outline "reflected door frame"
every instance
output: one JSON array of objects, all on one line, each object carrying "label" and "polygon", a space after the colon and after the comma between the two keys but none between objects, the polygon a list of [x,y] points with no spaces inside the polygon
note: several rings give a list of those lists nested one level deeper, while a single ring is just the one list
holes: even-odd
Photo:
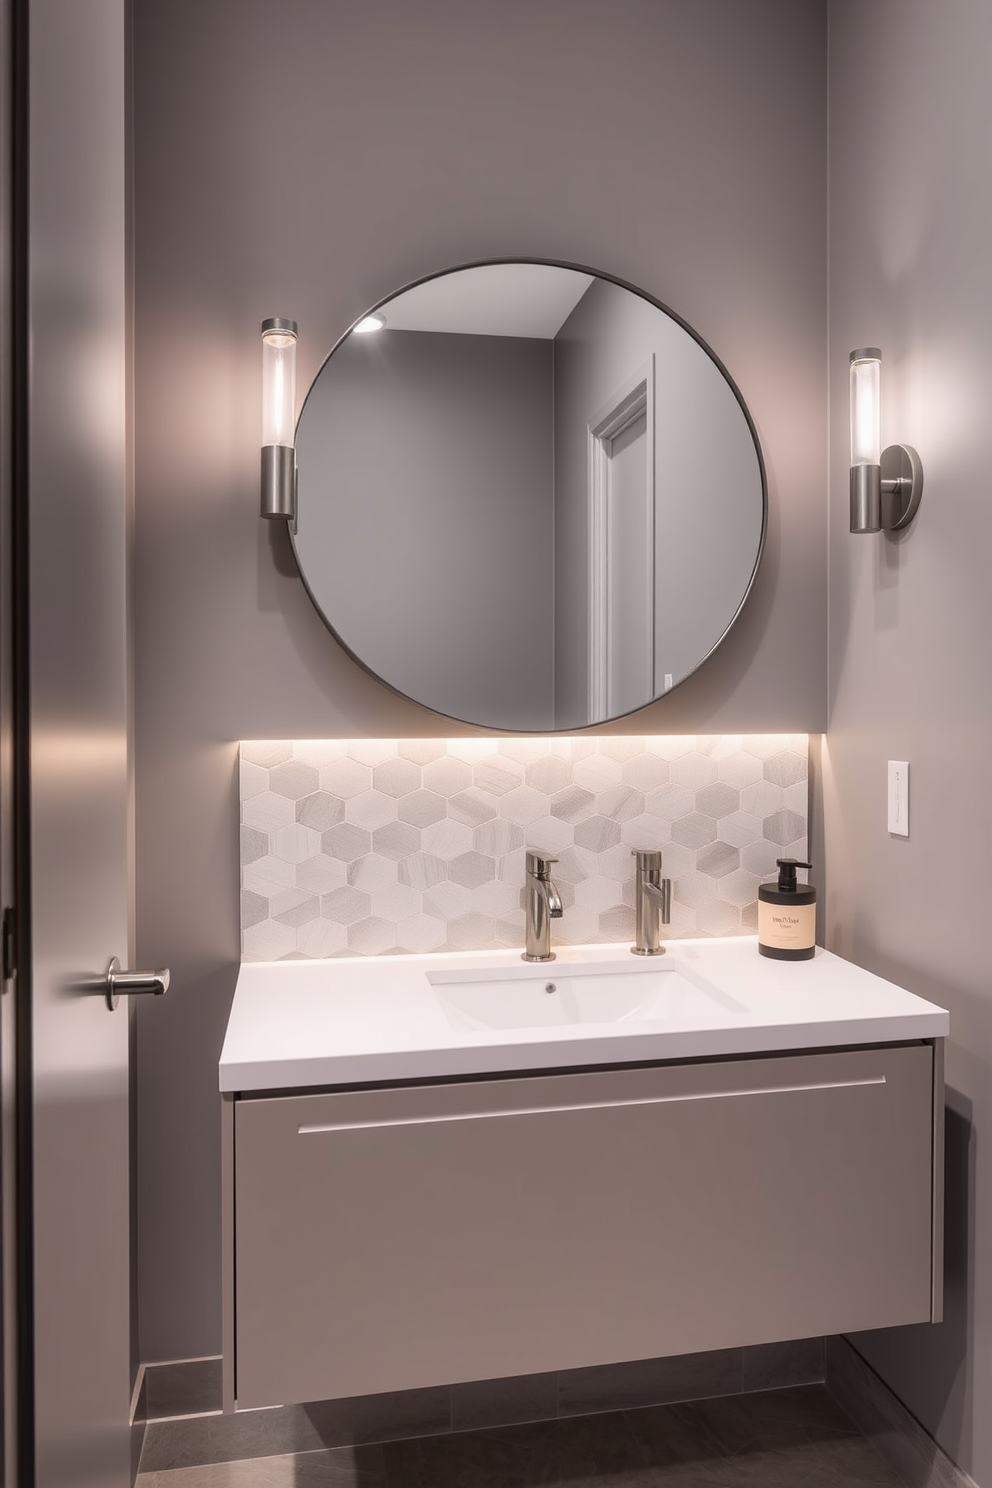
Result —
[{"label": "reflected door frame", "polygon": [[588,722],[597,723],[614,716],[610,706],[610,618],[612,603],[610,536],[613,493],[612,442],[638,419],[645,417],[646,498],[645,527],[648,535],[644,558],[644,578],[652,619],[648,632],[644,703],[653,700],[655,689],[654,669],[655,493],[655,357],[651,356],[622,384],[588,424],[588,520],[589,545]]}]

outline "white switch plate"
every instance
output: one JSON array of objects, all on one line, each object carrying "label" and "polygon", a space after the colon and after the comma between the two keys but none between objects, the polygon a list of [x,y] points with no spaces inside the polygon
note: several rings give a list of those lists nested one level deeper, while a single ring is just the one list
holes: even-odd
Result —
[{"label": "white switch plate", "polygon": [[888,765],[888,830],[890,834],[909,837],[909,762],[889,760]]}]

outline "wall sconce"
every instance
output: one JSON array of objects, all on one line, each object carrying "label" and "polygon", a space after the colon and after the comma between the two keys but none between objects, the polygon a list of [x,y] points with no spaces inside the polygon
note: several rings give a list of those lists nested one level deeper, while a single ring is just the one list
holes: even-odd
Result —
[{"label": "wall sconce", "polygon": [[850,493],[850,529],[852,533],[872,533],[882,530],[893,531],[906,527],[918,511],[923,489],[922,465],[916,450],[906,445],[891,445],[881,450],[880,370],[881,352],[876,347],[855,349],[850,356],[851,447]]},{"label": "wall sconce", "polygon": [[295,321],[272,317],[262,322],[262,438],[261,461],[261,515],[266,518],[280,518],[295,522],[296,507],[295,396],[295,369],[298,328]]}]

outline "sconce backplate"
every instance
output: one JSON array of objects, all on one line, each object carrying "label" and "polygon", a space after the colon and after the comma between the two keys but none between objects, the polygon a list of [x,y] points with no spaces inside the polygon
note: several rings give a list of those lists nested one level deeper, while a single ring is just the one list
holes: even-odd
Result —
[{"label": "sconce backplate", "polygon": [[892,531],[906,527],[913,519],[919,507],[923,490],[923,471],[919,455],[913,447],[906,445],[890,445],[882,451],[880,464],[881,476],[881,521],[883,530]]}]

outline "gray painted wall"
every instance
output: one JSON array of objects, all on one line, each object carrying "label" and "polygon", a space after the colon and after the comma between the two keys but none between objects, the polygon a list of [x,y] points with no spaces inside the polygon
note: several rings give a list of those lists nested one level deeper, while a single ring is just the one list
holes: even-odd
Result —
[{"label": "gray painted wall", "polygon": [[[830,722],[823,762],[827,867],[826,939],[831,948],[951,1009],[948,1086],[947,1294],[945,1323],[853,1340],[944,1448],[978,1483],[992,1483],[992,1028],[987,909],[992,806],[988,783],[992,688],[992,588],[988,579],[992,510],[988,497],[988,409],[992,401],[992,301],[989,294],[992,212],[988,178],[992,109],[987,73],[992,47],[992,8],[976,0],[835,1],[831,7],[830,286],[831,478],[830,587]],[[883,349],[883,442],[907,441],[920,450],[927,481],[918,520],[900,540],[850,536],[846,529],[848,448],[847,363],[849,350],[869,343]],[[885,814],[886,759],[910,761],[910,837],[888,837]],[[892,79],[909,107],[893,106]]]},{"label": "gray painted wall", "polygon": [[553,722],[553,465],[552,342],[538,338],[437,333],[387,328],[374,335],[350,336],[326,364],[308,397],[298,432],[299,518],[296,545],[309,586],[340,638],[370,669],[406,695],[452,716],[514,731],[550,730]]},{"label": "gray painted wall", "polygon": [[760,469],[746,420],[734,393],[713,360],[672,317],[613,283],[596,279],[563,324],[555,340],[555,385],[556,703],[560,728],[588,718],[588,665],[589,551],[587,429],[650,362],[654,368],[655,572],[655,677],[659,694],[669,673],[678,683],[712,650],[733,620],[752,575],[761,534],[762,508]]},{"label": "gray painted wall", "polygon": [[285,535],[257,519],[260,320],[289,315],[301,323],[299,387],[306,388],[332,344],[365,308],[419,275],[482,257],[529,255],[585,262],[640,285],[680,312],[722,357],[754,413],[768,465],[771,517],[765,559],[745,614],[727,642],[694,678],[619,730],[669,733],[821,729],[825,722],[825,8],[820,0],[616,0],[607,8],[591,0],[367,0],[359,7],[308,0],[135,0],[137,936],[141,963],[171,965],[173,986],[163,1005],[139,1011],[141,1341],[145,1360],[213,1353],[219,1348],[219,1176],[216,1065],[235,980],[238,952],[236,742],[240,737],[431,734],[451,726],[378,685],[332,642],[299,581]]}]

